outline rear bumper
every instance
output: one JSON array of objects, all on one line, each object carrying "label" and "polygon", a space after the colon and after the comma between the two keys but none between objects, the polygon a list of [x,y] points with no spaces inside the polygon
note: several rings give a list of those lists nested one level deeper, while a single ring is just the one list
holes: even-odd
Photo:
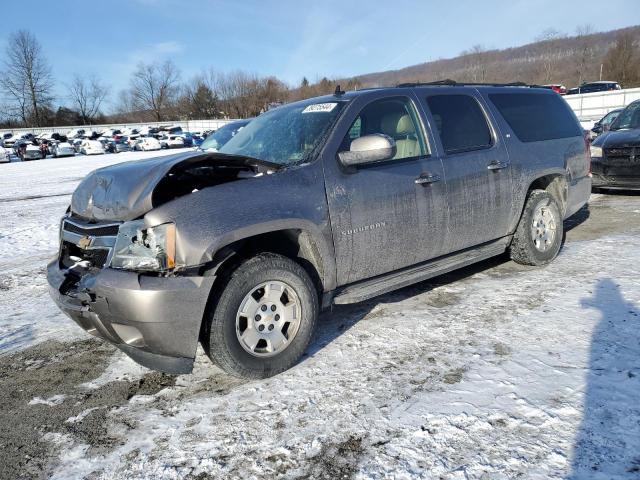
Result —
[{"label": "rear bumper", "polygon": [[189,373],[192,369],[202,321],[211,288],[215,277],[153,277],[108,268],[100,270],[62,269],[56,259],[46,267],[50,293],[59,308],[87,332],[110,342],[143,366],[172,374]]}]

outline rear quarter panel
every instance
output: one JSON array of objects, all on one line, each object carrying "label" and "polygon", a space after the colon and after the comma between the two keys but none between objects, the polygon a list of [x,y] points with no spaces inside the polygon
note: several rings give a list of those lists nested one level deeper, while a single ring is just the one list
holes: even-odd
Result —
[{"label": "rear quarter panel", "polygon": [[[565,206],[564,217],[567,218],[587,202],[590,194],[589,160],[586,150],[584,136],[579,136],[530,142],[522,142],[517,136],[488,96],[493,93],[505,93],[504,89],[483,88],[479,89],[505,138],[512,171],[512,186],[513,190],[511,216],[510,233],[515,232],[526,200],[528,190],[537,179],[549,175],[560,175],[564,177],[568,188],[564,193]],[[554,91],[539,90],[531,95],[557,95]],[[571,112],[578,127],[582,130],[576,116]]]}]

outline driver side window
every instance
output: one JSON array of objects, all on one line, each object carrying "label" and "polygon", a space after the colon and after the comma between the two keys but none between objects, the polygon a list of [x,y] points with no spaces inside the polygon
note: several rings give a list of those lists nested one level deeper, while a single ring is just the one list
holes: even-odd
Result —
[{"label": "driver side window", "polygon": [[375,101],[365,106],[351,126],[341,145],[341,150],[349,150],[352,141],[365,135],[378,134],[384,134],[395,140],[397,151],[392,160],[399,160],[424,156],[429,154],[428,149],[417,113],[410,99],[405,97],[395,97]]}]

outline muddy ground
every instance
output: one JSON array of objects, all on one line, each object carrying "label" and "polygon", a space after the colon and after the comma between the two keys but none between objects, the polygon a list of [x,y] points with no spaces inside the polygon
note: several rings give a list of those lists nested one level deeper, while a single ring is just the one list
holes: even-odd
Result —
[{"label": "muddy ground", "polygon": [[[158,418],[171,418],[184,402],[195,402],[203,398],[239,395],[242,388],[252,388],[242,381],[227,376],[209,365],[201,352],[193,379],[187,380],[142,369],[137,374],[117,375],[118,362],[127,362],[118,351],[101,340],[88,339],[74,342],[45,341],[17,353],[0,356],[0,479],[64,477],[64,469],[60,470],[61,453],[81,445],[82,458],[103,458],[136,436],[142,412],[150,409],[159,412]],[[320,335],[309,355],[314,356],[344,332],[360,321],[375,321],[387,314],[378,304],[394,304],[423,294],[426,307],[444,310],[460,302],[465,293],[455,286],[480,272],[487,278],[500,277],[528,270],[502,257],[413,286],[361,305],[342,307],[323,315]],[[306,454],[307,463],[288,464],[289,454],[277,448],[264,459],[264,470],[255,474],[267,478],[285,477],[350,478],[357,475],[363,450],[381,448],[393,440],[393,433],[350,433],[340,441],[323,443],[313,452]],[[594,195],[588,207],[566,222],[568,243],[599,239],[621,234],[640,234],[640,196],[629,193],[620,193],[613,195]],[[449,358],[442,362],[438,350],[424,357],[423,376],[407,379],[412,390],[395,392],[409,397],[417,391],[446,390],[457,385],[473,366],[473,357],[457,364]],[[129,450],[131,462],[124,458],[120,470],[106,474],[100,466],[86,477],[91,478],[107,478],[114,475],[124,478],[144,476],[141,470],[129,469],[132,465],[151,461],[163,455],[162,432],[158,432],[155,449],[145,455],[141,463],[141,447]],[[170,478],[213,478],[200,463],[190,469],[178,463],[169,465],[158,474]],[[182,426],[181,434],[187,444],[203,441],[198,425],[206,415],[206,411],[196,415]],[[257,416],[255,422],[267,422],[275,429],[291,429],[289,414],[274,419],[266,412],[263,417]],[[494,341],[492,354],[498,362],[512,354],[509,342],[502,339]],[[452,342],[451,349],[466,348],[475,341],[472,335]],[[222,455],[213,458],[218,472],[234,459]],[[380,365],[380,374],[388,367],[391,375],[398,375],[398,365]],[[361,332],[360,348],[368,349],[367,332]],[[538,308],[544,300],[533,296],[529,308]],[[496,418],[494,427],[505,426],[508,419]],[[0,282],[0,293],[12,285]],[[311,404],[300,403],[298,408],[313,408]],[[241,443],[242,432],[235,432],[237,441]],[[453,290],[437,289],[443,286],[453,286]],[[393,315],[404,315],[400,307]],[[241,454],[251,455],[248,451],[240,449]],[[432,428],[425,424],[423,433]],[[137,414],[127,415],[129,408]],[[321,415],[332,415],[330,409]],[[259,388],[269,388],[268,382]]]}]

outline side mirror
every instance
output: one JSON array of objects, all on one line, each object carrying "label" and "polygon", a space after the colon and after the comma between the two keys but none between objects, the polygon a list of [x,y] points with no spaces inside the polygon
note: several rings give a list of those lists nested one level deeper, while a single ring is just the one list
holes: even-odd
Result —
[{"label": "side mirror", "polygon": [[371,134],[356,139],[351,142],[349,151],[343,151],[338,153],[338,157],[341,163],[347,167],[354,167],[373,162],[388,160],[394,157],[396,153],[396,142],[390,137],[383,134]]}]

